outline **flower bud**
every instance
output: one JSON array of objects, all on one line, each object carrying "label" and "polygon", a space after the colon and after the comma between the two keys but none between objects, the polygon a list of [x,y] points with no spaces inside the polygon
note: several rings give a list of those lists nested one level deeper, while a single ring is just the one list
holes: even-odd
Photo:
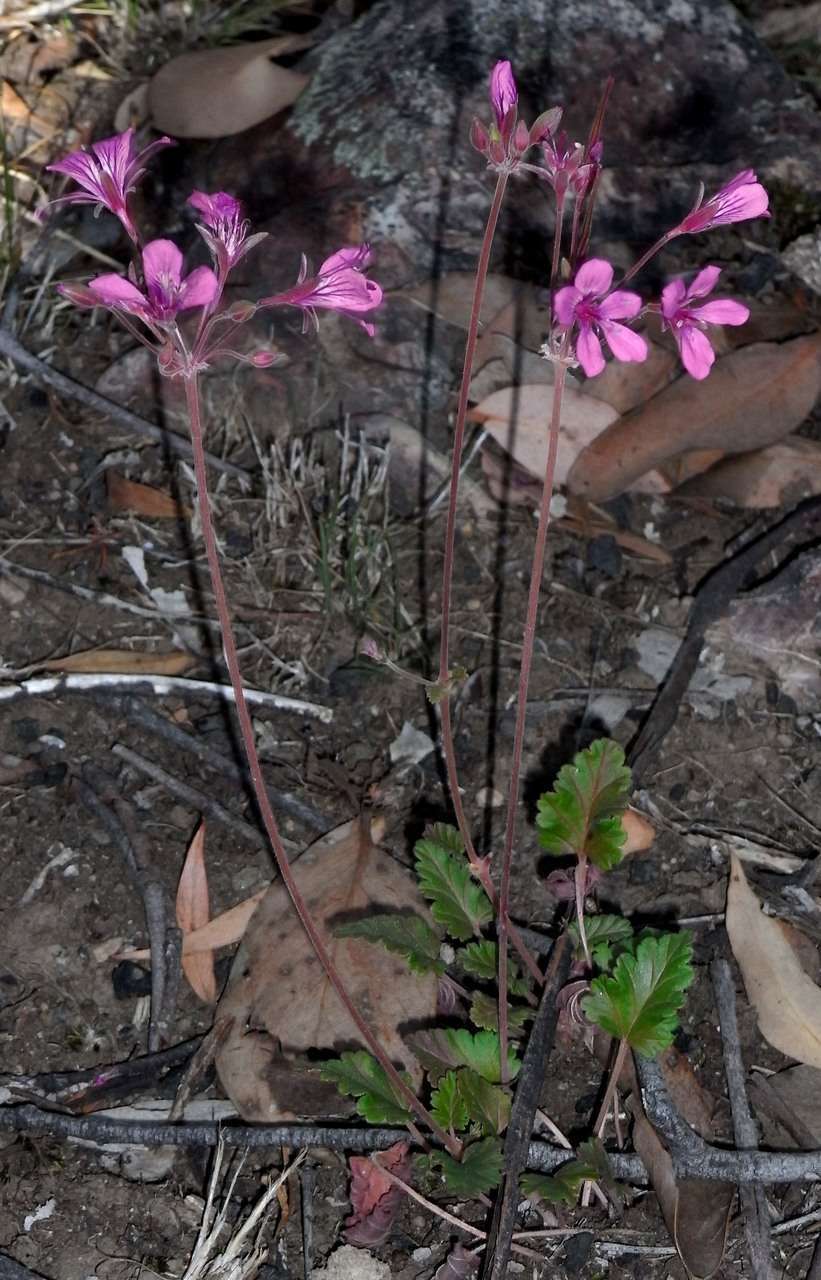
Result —
[{"label": "flower bud", "polygon": [[486,154],[490,144],[490,139],[486,128],[478,119],[474,119],[470,129],[470,141],[472,146],[482,154]]},{"label": "flower bud", "polygon": [[251,355],[250,361],[253,366],[259,368],[268,368],[278,361],[278,353],[271,350],[258,350]]},{"label": "flower bud", "polygon": [[243,324],[252,318],[257,308],[255,303],[248,301],[240,301],[235,303],[223,313],[226,318],[234,323]]}]

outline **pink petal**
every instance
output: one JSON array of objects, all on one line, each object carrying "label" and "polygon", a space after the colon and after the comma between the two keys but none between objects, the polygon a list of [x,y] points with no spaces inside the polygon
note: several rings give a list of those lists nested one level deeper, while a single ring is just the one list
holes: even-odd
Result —
[{"label": "pink petal", "polygon": [[332,255],[323,262],[318,273],[320,277],[335,271],[343,267],[347,267],[357,270],[367,267],[370,263],[372,256],[370,247],[366,242],[359,246],[343,248]]},{"label": "pink petal", "polygon": [[99,192],[99,176],[97,164],[87,152],[77,151],[69,155],[62,160],[46,166],[48,170],[68,176],[92,193]]},{"label": "pink petal", "polygon": [[138,288],[122,276],[111,273],[92,279],[89,283],[89,288],[103,306],[120,307],[126,310],[140,312],[148,306],[147,300]]},{"label": "pink petal", "polygon": [[696,380],[702,380],[707,377],[715,360],[715,353],[706,335],[694,325],[686,324],[676,335],[684,366],[688,373]]},{"label": "pink petal", "polygon": [[559,324],[566,326],[572,324],[575,318],[576,305],[581,301],[582,296],[578,288],[570,284],[558,290],[554,299],[554,315]]},{"label": "pink petal", "polygon": [[166,292],[170,283],[173,287],[179,287],[181,279],[183,263],[182,253],[174,243],[165,239],[157,239],[146,245],[142,257],[146,283],[150,290],[153,285]]},{"label": "pink petal", "polygon": [[709,323],[731,325],[742,325],[749,319],[749,308],[745,305],[730,299],[716,299],[698,308],[694,308],[693,313],[700,320]]},{"label": "pink petal", "polygon": [[604,298],[599,305],[598,310],[601,317],[609,319],[634,318],[642,308],[642,298],[635,292],[624,290],[616,290]]},{"label": "pink petal", "polygon": [[203,266],[193,270],[182,283],[178,298],[180,311],[195,307],[206,306],[212,302],[218,293],[219,285],[215,274],[209,267]]},{"label": "pink petal", "polygon": [[518,103],[518,95],[510,61],[504,60],[496,63],[491,74],[489,97],[496,119],[497,124],[500,128],[509,110]]},{"label": "pink petal", "polygon": [[721,274],[721,269],[715,266],[707,266],[697,274],[685,292],[688,299],[707,296],[715,287]]},{"label": "pink petal", "polygon": [[667,321],[671,322],[686,296],[686,286],[681,278],[674,280],[664,287],[661,296],[661,306],[662,314]]},{"label": "pink petal", "polygon": [[627,327],[611,320],[603,319],[600,323],[607,342],[613,354],[618,360],[626,362],[642,362],[647,358],[648,352],[647,344],[644,338]]},{"label": "pink petal", "polygon": [[576,355],[587,377],[594,377],[603,371],[605,364],[599,339],[590,326],[586,325],[581,327],[576,347]]},{"label": "pink petal", "polygon": [[599,296],[608,292],[613,278],[613,268],[606,260],[593,258],[584,263],[577,272],[574,281],[575,288],[585,295]]},{"label": "pink petal", "polygon": [[134,151],[134,128],[129,128],[123,133],[92,144],[92,149],[102,169],[112,177],[121,192],[124,191],[127,173]]}]

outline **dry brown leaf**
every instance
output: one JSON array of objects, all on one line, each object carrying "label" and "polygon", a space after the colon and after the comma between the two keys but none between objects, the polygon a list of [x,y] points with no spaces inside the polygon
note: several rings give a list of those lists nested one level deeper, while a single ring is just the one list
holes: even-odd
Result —
[{"label": "dry brown leaf", "polygon": [[272,57],[310,47],[313,42],[310,36],[277,36],[262,42],[189,52],[173,59],[158,71],[149,84],[148,101],[155,128],[176,137],[195,138],[221,138],[239,133],[273,116],[293,103],[309,81],[308,76],[271,62]]},{"label": "dry brown leaf", "polygon": [[806,1133],[807,1149],[818,1148],[821,1144],[821,1073],[815,1068],[804,1064],[788,1068],[766,1078],[766,1093],[773,1092],[784,1108],[793,1115]]},{"label": "dry brown leaf", "polygon": [[709,377],[700,383],[684,375],[656,395],[651,401],[611,425],[581,451],[568,476],[568,488],[595,501],[610,499],[633,485],[639,478],[688,451],[698,449],[723,449],[728,453],[746,452],[773,444],[798,427],[811,410],[821,389],[821,333],[779,344],[759,343],[733,352],[717,361]]},{"label": "dry brown leaf", "polygon": [[31,108],[9,82],[2,80],[0,84],[0,113],[4,121],[17,123],[35,131],[44,137],[50,135],[53,131],[53,126],[50,121],[44,118]]},{"label": "dry brown leaf", "polygon": [[[299,1057],[311,1050],[339,1051],[359,1044],[358,1032],[327,981],[280,881],[271,886],[253,916],[234,961],[229,981],[218,1008],[218,1017],[234,1018],[233,1028],[217,1059],[217,1069],[224,1088],[245,1120],[262,1122],[298,1115],[328,1114],[327,1108],[340,1112],[345,1104],[333,1088],[317,1080],[315,1071]],[[378,910],[411,910],[428,919],[427,910],[411,874],[373,844],[366,823],[356,819],[334,830],[305,851],[293,871],[308,905],[324,931],[332,954],[352,997],[391,1059],[419,1079],[419,1067],[403,1038],[403,1033],[435,1017],[438,981],[435,974],[412,974],[402,959],[359,939],[333,937],[333,923]]]},{"label": "dry brown leaf", "polygon": [[787,1056],[814,1067],[821,1068],[821,990],[806,974],[778,921],[765,915],[745,876],[740,860],[732,853],[726,910],[726,927],[734,954],[742,973],[747,994],[757,1013],[759,1030],[768,1043]]},{"label": "dry brown leaf", "polygon": [[723,1259],[730,1213],[736,1190],[734,1185],[702,1179],[676,1179],[670,1155],[653,1127],[647,1119],[634,1095],[632,1106],[634,1114],[632,1135],[635,1148],[646,1167],[661,1208],[665,1223],[691,1280],[707,1280],[716,1273]]},{"label": "dry brown leaf", "polygon": [[[182,940],[182,956],[184,957],[232,945],[241,939],[257,906],[267,892],[267,887],[259,890],[255,894],[210,920],[202,927],[185,934]],[[150,948],[120,950],[115,957],[119,960],[143,961],[151,958]]]},{"label": "dry brown leaf", "polygon": [[[469,411],[470,420],[480,423],[505,451],[531,475],[539,479],[544,475],[548,452],[548,428],[551,417],[553,394],[552,386],[544,384],[526,384],[500,389]],[[619,418],[616,410],[582,392],[567,388],[563,396],[561,423],[556,469],[555,484],[561,486],[580,451]]]},{"label": "dry brown leaf", "polygon": [[177,501],[171,494],[139,482],[132,481],[116,471],[110,469],[106,474],[108,506],[115,511],[130,511],[149,519],[182,519],[190,515],[190,509]]},{"label": "dry brown leaf", "polygon": [[745,508],[766,509],[795,504],[807,497],[821,493],[821,443],[801,437],[792,436],[781,442],[759,450],[726,458],[687,482],[679,491],[682,497],[723,498]]},{"label": "dry brown leaf", "polygon": [[584,382],[584,389],[587,394],[608,404],[620,414],[626,413],[643,404],[672,381],[678,368],[678,357],[670,350],[654,342],[645,335],[648,347],[648,358],[642,362],[609,361],[601,374]]},{"label": "dry brown leaf", "polygon": [[[201,821],[189,845],[179,881],[176,898],[176,919],[183,936],[206,925],[210,917],[208,883],[204,857],[205,823]],[[188,954],[182,957],[182,971],[194,991],[204,1002],[213,1003],[217,996],[217,985],[212,951]]]},{"label": "dry brown leaf", "polygon": [[627,835],[627,839],[622,851],[627,854],[645,851],[651,847],[655,839],[656,831],[654,827],[644,815],[632,808],[627,808],[622,817],[622,825]]},{"label": "dry brown leaf", "polygon": [[173,676],[182,674],[197,663],[196,657],[180,651],[165,653],[151,653],[105,649],[97,649],[79,652],[60,658],[51,659],[39,665],[45,670],[75,673],[137,674]]}]

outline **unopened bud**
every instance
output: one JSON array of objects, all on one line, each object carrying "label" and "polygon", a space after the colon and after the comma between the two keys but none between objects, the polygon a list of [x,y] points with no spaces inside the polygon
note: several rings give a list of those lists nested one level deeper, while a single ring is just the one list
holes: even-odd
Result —
[{"label": "unopened bud", "polygon": [[530,128],[530,144],[536,144],[542,142],[554,134],[561,120],[563,112],[561,107],[554,107],[542,113]]},{"label": "unopened bud", "polygon": [[270,350],[260,350],[253,353],[250,358],[251,364],[258,368],[268,368],[276,362],[277,358],[277,353]]},{"label": "unopened bud", "polygon": [[472,146],[482,154],[486,153],[490,144],[490,139],[486,128],[479,119],[474,119],[471,125],[470,132],[470,141]]},{"label": "unopened bud", "polygon": [[74,305],[83,308],[89,308],[102,305],[101,300],[86,286],[61,283],[56,286],[59,293]]},{"label": "unopened bud", "polygon": [[382,662],[385,656],[383,651],[375,639],[370,636],[366,636],[360,641],[359,653],[375,662]]},{"label": "unopened bud", "polygon": [[234,304],[223,313],[228,319],[235,323],[241,324],[245,323],[252,318],[256,310],[256,304],[248,301],[241,301]]},{"label": "unopened bud", "polygon": [[513,147],[516,153],[521,156],[528,148],[530,144],[530,132],[524,121],[519,121],[516,126],[513,137]]}]

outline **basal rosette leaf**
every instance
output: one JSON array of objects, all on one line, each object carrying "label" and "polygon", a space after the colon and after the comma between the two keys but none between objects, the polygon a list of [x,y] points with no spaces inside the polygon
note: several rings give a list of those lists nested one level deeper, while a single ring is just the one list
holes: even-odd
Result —
[{"label": "basal rosette leaf", "polygon": [[459,1083],[456,1071],[449,1071],[440,1080],[438,1088],[433,1091],[431,1102],[431,1113],[442,1128],[456,1132],[465,1129],[468,1123],[468,1111],[459,1089]]},{"label": "basal rosette leaf", "polygon": [[[419,1062],[427,1071],[431,1081],[435,1083],[450,1070],[468,1066],[492,1084],[500,1083],[500,1042],[497,1032],[483,1030],[474,1033],[462,1028],[436,1028],[412,1034],[407,1041]],[[521,1062],[513,1047],[508,1045],[508,1074],[510,1079],[514,1079],[520,1068]]]},{"label": "basal rosette leaf", "polygon": [[[455,958],[456,964],[467,974],[480,980],[496,982],[498,974],[497,944],[492,941],[484,939],[471,942],[457,950]],[[515,959],[510,957],[508,967],[508,987],[510,995],[524,995],[529,989],[529,984],[522,976]]]},{"label": "basal rosette leaf", "polygon": [[[605,913],[597,915],[585,915],[585,932],[590,952],[597,966],[602,969],[608,969],[619,951],[629,946],[633,938],[633,928],[629,921],[621,916]],[[567,926],[576,946],[576,959],[582,959],[583,953],[577,921],[573,921]]]},{"label": "basal rosette leaf", "polygon": [[486,1137],[466,1147],[460,1162],[443,1153],[437,1157],[448,1192],[456,1195],[475,1196],[487,1193],[497,1187],[501,1178],[503,1158],[501,1144],[498,1138]]},{"label": "basal rosette leaf", "polygon": [[492,1136],[501,1134],[508,1125],[511,1111],[511,1099],[509,1094],[502,1088],[489,1082],[470,1068],[462,1068],[457,1072],[458,1090],[470,1120],[480,1125],[483,1133]]},{"label": "basal rosette leaf", "polygon": [[560,1168],[551,1176],[534,1173],[526,1173],[521,1176],[520,1187],[524,1196],[531,1199],[544,1201],[548,1203],[562,1203],[573,1204],[584,1181],[597,1179],[597,1170],[591,1165],[581,1160],[571,1160]]},{"label": "basal rosette leaf", "polygon": [[587,1018],[617,1039],[624,1039],[634,1050],[651,1058],[671,1044],[678,1024],[677,1014],[684,1002],[686,990],[694,976],[691,965],[692,943],[690,934],[683,932],[644,939],[632,954],[626,951],[618,957],[612,975],[599,977],[592,982],[589,995],[582,1000],[581,1007]]},{"label": "basal rosette leaf", "polygon": [[370,1124],[403,1124],[412,1118],[408,1110],[398,1099],[384,1070],[378,1061],[364,1050],[344,1052],[339,1059],[329,1061],[323,1064],[320,1071],[321,1078],[336,1084],[339,1093],[357,1098],[357,1110]]},{"label": "basal rosette leaf", "polygon": [[[473,997],[469,1011],[469,1018],[474,1025],[485,1030],[498,1031],[498,1002],[496,997],[478,991]],[[515,1006],[508,1004],[508,1021],[509,1035],[515,1037],[522,1034],[525,1024],[535,1017],[536,1009],[523,1006]]]},{"label": "basal rosette leaf", "polygon": [[394,913],[374,915],[335,926],[333,931],[336,937],[356,937],[383,946],[388,950],[401,956],[406,960],[411,971],[421,973],[428,972],[443,973],[445,968],[440,956],[441,939],[428,923],[419,916],[412,913]]},{"label": "basal rosette leaf", "polygon": [[630,794],[631,776],[621,746],[608,739],[599,739],[577,754],[572,762],[561,769],[553,789],[539,798],[536,822],[542,846],[551,854],[584,857],[602,870],[609,870],[620,862],[626,837],[621,820]]},{"label": "basal rosette leaf", "polygon": [[484,890],[472,877],[464,855],[464,847],[457,831],[440,823],[428,829],[424,838],[417,842],[415,848],[417,874],[421,891],[430,902],[433,918],[454,938],[463,941],[478,935],[482,927],[493,918],[492,906]]}]

